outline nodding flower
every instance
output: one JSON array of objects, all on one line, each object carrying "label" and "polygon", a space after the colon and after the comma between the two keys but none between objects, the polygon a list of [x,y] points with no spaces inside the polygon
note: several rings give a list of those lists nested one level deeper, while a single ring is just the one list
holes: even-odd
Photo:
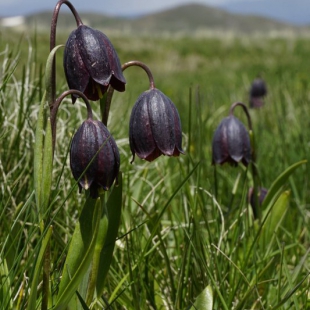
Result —
[{"label": "nodding flower", "polygon": [[236,166],[240,161],[246,166],[250,163],[251,159],[251,147],[249,134],[242,122],[233,115],[229,115],[229,116],[223,119],[217,128],[215,132],[213,137],[212,148],[212,164],[223,164],[226,162]]},{"label": "nodding flower", "polygon": [[[85,94],[88,99],[95,101],[101,98],[103,94],[107,91],[109,84],[116,90],[121,92],[125,90],[126,81],[123,74],[119,58],[112,44],[105,34],[82,24],[70,34],[65,47],[63,64],[66,77],[69,88],[78,90]],[[76,95],[72,95],[72,102],[74,103],[77,97]]]},{"label": "nodding flower", "polygon": [[250,107],[254,108],[258,108],[263,106],[264,104],[264,98],[267,94],[267,88],[264,80],[260,78],[256,78],[253,82],[251,86],[249,95]]},{"label": "nodding flower", "polygon": [[71,170],[75,179],[77,180],[80,190],[85,189],[90,189],[90,193],[93,198],[98,197],[100,189],[107,190],[111,187],[113,183],[117,178],[119,172],[120,160],[119,152],[115,141],[103,123],[89,118],[79,127],[72,140],[70,151],[70,162]]},{"label": "nodding flower", "polygon": [[132,110],[129,128],[129,137],[130,147],[133,157],[132,162],[134,159],[136,153],[139,158],[149,161],[152,161],[161,155],[174,156],[179,156],[180,153],[184,154],[182,147],[182,135],[181,124],[179,114],[173,102],[164,94],[159,90],[155,88],[151,88],[151,89],[142,93],[137,100]]}]

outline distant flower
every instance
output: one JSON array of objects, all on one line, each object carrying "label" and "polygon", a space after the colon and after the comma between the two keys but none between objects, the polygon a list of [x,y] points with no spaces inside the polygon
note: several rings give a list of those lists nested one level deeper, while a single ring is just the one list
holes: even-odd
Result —
[{"label": "distant flower", "polygon": [[[109,40],[106,35],[99,31],[84,25],[81,25],[70,34],[65,47],[64,56],[64,68],[67,81],[69,88],[78,90],[85,94],[87,98],[94,101],[100,99],[110,84],[116,91],[124,91],[126,82],[122,72],[121,65],[117,54],[112,44]],[[72,95],[73,104],[76,99],[76,95]]]},{"label": "distant flower", "polygon": [[250,163],[251,159],[251,149],[249,133],[243,124],[237,118],[231,115],[222,120],[215,132],[213,137],[212,148],[212,164],[223,164],[227,162],[233,165],[237,165],[240,161],[246,166]]},{"label": "distant flower", "polygon": [[[113,138],[106,127],[99,121],[95,121],[91,119],[87,119],[79,128],[73,138],[70,151],[70,163],[72,172],[75,179],[77,180],[81,177],[79,181],[79,188],[90,189],[90,193],[93,198],[98,197],[98,191],[101,187],[104,190],[108,190],[112,185],[115,179],[117,179],[120,163],[120,158],[117,146]],[[87,169],[83,176],[81,176],[87,167]]]},{"label": "distant flower", "polygon": [[267,88],[265,82],[260,78],[258,78],[253,81],[253,82],[250,89],[250,95],[249,93],[250,99],[250,107],[254,108],[258,108],[264,105],[264,98],[267,94]]},{"label": "distant flower", "polygon": [[255,213],[257,213],[257,208],[255,207],[256,201],[257,203],[258,201],[258,206],[259,208],[262,204],[268,192],[268,190],[267,189],[262,187],[258,189],[257,201],[255,199],[254,194],[253,196],[254,190],[252,187],[249,189],[248,196],[248,201],[250,204],[252,208],[254,216],[254,218],[257,218],[259,216]]},{"label": "distant flower", "polygon": [[139,157],[148,161],[152,161],[161,155],[174,156],[179,156],[180,153],[184,153],[182,149],[182,134],[180,118],[177,110],[174,104],[169,98],[156,88],[153,88],[141,94],[134,106],[132,112],[130,119],[129,135],[130,146],[134,161],[135,153]]}]

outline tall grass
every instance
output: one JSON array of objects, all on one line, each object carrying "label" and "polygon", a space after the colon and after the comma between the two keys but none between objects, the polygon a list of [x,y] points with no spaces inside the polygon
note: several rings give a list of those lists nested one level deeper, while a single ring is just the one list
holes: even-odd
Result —
[{"label": "tall grass", "polygon": [[[108,127],[120,148],[123,179],[122,218],[112,262],[105,283],[104,294],[87,307],[94,309],[196,309],[195,300],[207,291],[212,302],[205,303],[205,309],[308,309],[309,305],[309,171],[308,164],[301,164],[295,169],[287,170],[295,163],[308,158],[310,135],[308,130],[310,97],[308,73],[310,69],[309,59],[310,43],[302,38],[261,39],[253,38],[216,39],[178,38],[145,38],[111,37],[122,62],[138,59],[148,64],[153,72],[156,86],[166,93],[178,107],[183,127],[183,145],[186,155],[178,158],[161,158],[150,164],[137,159],[130,165],[131,156],[128,144],[128,127],[131,109],[138,95],[148,88],[148,83],[143,73],[133,68],[126,70],[127,91],[114,95]],[[0,212],[1,227],[0,238],[0,297],[1,309],[25,309],[29,301],[30,285],[35,272],[43,236],[40,232],[38,211],[35,203],[33,177],[34,138],[38,111],[43,92],[43,70],[48,50],[47,35],[23,36],[16,42],[12,35],[2,35],[0,42],[0,146],[0,176],[1,181]],[[222,118],[227,116],[231,103],[238,100],[247,103],[249,84],[259,73],[265,80],[269,89],[264,108],[251,111],[257,152],[257,164],[261,185],[269,189],[274,185],[275,191],[263,212],[269,215],[260,223],[253,220],[251,208],[247,200],[248,189],[252,184],[251,172],[241,166],[211,166],[211,145],[213,133]],[[86,116],[86,109],[80,101],[73,107],[68,99],[61,107],[59,115],[51,200],[48,212],[54,228],[51,240],[51,264],[49,304],[54,305],[69,244],[85,200],[85,194],[79,194],[69,168],[68,153],[72,136]],[[66,89],[60,56],[57,60],[58,92]],[[36,309],[41,308],[41,296],[37,294]],[[94,113],[99,117],[99,105],[93,104]],[[39,294],[42,290],[41,275],[37,287]],[[64,43],[66,37],[60,35],[57,41]],[[244,115],[237,113],[239,118],[245,122]]]}]

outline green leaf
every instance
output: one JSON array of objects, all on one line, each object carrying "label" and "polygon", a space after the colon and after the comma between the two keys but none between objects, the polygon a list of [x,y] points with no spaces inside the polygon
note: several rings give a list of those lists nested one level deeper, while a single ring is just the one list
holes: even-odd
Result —
[{"label": "green leaf", "polygon": [[64,267],[61,281],[59,287],[59,292],[57,297],[57,301],[55,306],[55,310],[65,309],[67,305],[70,301],[87,271],[92,259],[93,254],[96,242],[100,219],[101,212],[100,199],[95,200],[89,197],[86,201],[80,216],[79,221],[76,225],[74,233],[71,240],[68,253]]},{"label": "green leaf", "polygon": [[94,298],[96,286],[97,278],[102,276],[99,270],[100,255],[106,239],[108,227],[109,225],[108,216],[105,204],[104,194],[100,197],[101,205],[101,215],[99,225],[96,242],[92,260],[87,289],[86,298],[86,303],[91,304]]},{"label": "green leaf", "polygon": [[[35,137],[34,156],[34,186],[36,198],[36,203],[40,216],[40,222],[41,222],[49,204],[50,195],[51,191],[52,177],[53,157],[52,142],[52,137],[50,120],[46,122],[45,103],[45,99],[46,97],[44,93],[41,103],[38,115]],[[43,226],[41,226],[41,231],[43,231]]]},{"label": "green leaf", "polygon": [[265,198],[262,205],[262,210],[267,210],[272,207],[272,201],[275,201],[278,196],[278,193],[281,188],[285,183],[293,172],[300,166],[308,162],[305,159],[294,164],[288,168],[281,174],[279,176],[273,183],[269,189]]},{"label": "green leaf", "polygon": [[52,138],[51,124],[49,120],[48,119],[46,126],[46,132],[44,142],[43,158],[42,171],[42,181],[41,194],[42,204],[40,208],[42,213],[42,218],[48,207],[49,203],[50,196],[51,190],[52,179],[53,157]]},{"label": "green leaf", "polygon": [[36,130],[35,136],[34,157],[34,185],[36,200],[37,207],[40,208],[42,202],[42,198],[41,196],[42,192],[43,164],[43,159],[44,137],[44,120],[45,116],[44,113],[45,93],[44,95],[41,102],[41,103],[38,115]]},{"label": "green leaf", "polygon": [[45,83],[47,100],[50,106],[51,105],[53,104],[52,91],[52,86],[53,74],[52,76],[53,68],[53,64],[55,56],[56,53],[59,48],[64,47],[64,45],[59,45],[55,47],[54,47],[50,53],[47,59],[45,73]]},{"label": "green leaf", "polygon": [[31,310],[36,309],[37,291],[38,281],[39,277],[41,274],[41,270],[43,262],[44,256],[45,251],[48,244],[51,236],[52,234],[52,226],[50,226],[47,231],[43,239],[42,243],[36,263],[36,265],[34,269],[34,273],[31,285],[30,295],[28,301],[27,310]]},{"label": "green leaf", "polygon": [[190,309],[191,310],[212,310],[213,306],[213,291],[211,286],[209,285],[199,294],[194,304]]},{"label": "green leaf", "polygon": [[2,260],[1,258],[0,261],[0,305],[1,309],[13,309],[13,299],[11,287],[11,282],[7,265],[6,259]]},{"label": "green leaf", "polygon": [[123,174],[119,173],[118,186],[114,186],[112,191],[108,199],[107,204],[108,221],[109,221],[108,229],[106,239],[100,255],[100,259],[98,271],[99,277],[97,277],[97,282],[96,286],[97,290],[97,296],[101,296],[104,288],[104,282],[112,261],[113,253],[118,232],[120,222],[122,203],[122,175]]},{"label": "green leaf", "polygon": [[90,310],[82,297],[79,293],[80,292],[76,291],[76,294],[80,302],[83,309],[84,310]]},{"label": "green leaf", "polygon": [[290,193],[289,191],[284,191],[280,196],[272,207],[266,215],[263,221],[263,225],[261,233],[260,241],[260,246],[262,246],[262,249],[266,250],[267,244],[270,250],[276,233],[278,228],[282,222],[287,210]]}]

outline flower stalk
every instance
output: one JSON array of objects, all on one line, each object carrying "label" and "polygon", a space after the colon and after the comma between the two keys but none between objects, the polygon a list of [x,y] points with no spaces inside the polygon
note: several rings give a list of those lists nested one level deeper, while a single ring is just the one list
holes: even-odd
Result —
[{"label": "flower stalk", "polygon": [[252,126],[251,118],[250,114],[246,105],[240,102],[236,102],[234,103],[233,103],[230,109],[230,115],[233,115],[234,109],[238,106],[242,107],[246,115],[248,123],[249,131],[251,146],[251,166],[253,182],[252,197],[253,197],[251,206],[252,204],[254,218],[258,219],[260,222],[261,218],[261,210],[259,201],[260,197],[259,198],[260,192],[259,187],[258,182],[259,184],[259,175],[258,170],[256,164],[256,156],[255,143],[254,134]]},{"label": "flower stalk", "polygon": [[[137,66],[141,68],[147,73],[149,81],[150,87],[149,85],[149,89],[153,89],[155,88],[155,84],[153,76],[151,71],[147,65],[142,62],[137,60],[133,60],[125,63],[122,66],[122,70],[123,72],[128,68],[132,66]],[[110,85],[107,92],[107,95],[102,106],[102,121],[105,126],[107,126],[110,108],[114,92],[114,88]]]},{"label": "flower stalk", "polygon": [[[68,6],[75,18],[77,26],[79,26],[83,24],[81,19],[78,13],[70,1],[66,0],[59,0],[56,5],[53,12],[51,24],[50,39],[50,51],[51,51],[55,48],[56,42],[56,31],[59,12],[62,5],[65,4]],[[56,98],[56,64],[55,66],[56,60],[54,56],[52,67],[51,91],[51,97],[49,103],[50,109],[52,109],[54,103]]]}]

